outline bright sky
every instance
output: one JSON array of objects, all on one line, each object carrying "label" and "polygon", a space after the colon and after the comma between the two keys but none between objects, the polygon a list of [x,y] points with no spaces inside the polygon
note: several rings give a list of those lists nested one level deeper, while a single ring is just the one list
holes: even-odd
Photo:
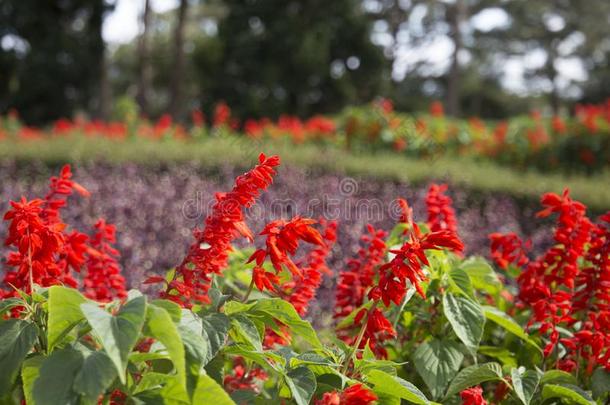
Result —
[{"label": "bright sky", "polygon": [[[106,42],[113,43],[125,43],[129,42],[136,37],[139,31],[139,18],[142,12],[144,0],[118,0],[114,11],[105,19],[103,27],[103,37]],[[151,6],[154,12],[163,12],[176,7],[179,1],[175,0],[151,0]]]},{"label": "bright sky", "polygon": [[[105,18],[103,29],[103,37],[106,42],[117,44],[130,42],[136,37],[139,31],[139,20],[145,0],[118,0],[114,11]],[[432,64],[435,70],[444,71],[447,67],[453,46],[448,38],[441,38],[427,45],[425,49],[415,49],[407,44],[399,48],[398,56],[394,68],[394,76],[400,78],[418,61],[425,60]],[[520,93],[527,93],[533,90],[527,87],[522,77],[525,69],[529,67],[535,67],[544,62],[544,54],[533,52],[524,58],[514,58],[507,61],[503,64],[504,72],[504,84],[507,89]],[[559,81],[560,86],[567,84],[569,80],[586,80],[586,74],[578,58],[561,60],[556,66],[561,75]],[[472,21],[475,26],[480,29],[490,29],[508,23],[508,16],[500,8],[493,8],[484,11],[475,16]],[[151,0],[151,7],[156,12],[163,12],[177,7],[179,0]],[[378,36],[374,36],[374,40],[380,44],[384,44],[388,39],[382,33]]]}]

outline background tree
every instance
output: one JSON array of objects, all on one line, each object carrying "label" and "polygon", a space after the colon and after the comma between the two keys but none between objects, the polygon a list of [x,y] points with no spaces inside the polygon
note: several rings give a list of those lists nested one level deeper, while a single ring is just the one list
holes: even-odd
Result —
[{"label": "background tree", "polygon": [[52,0],[41,2],[33,0],[5,0],[0,5],[0,36],[4,45],[0,48],[0,61],[2,68],[2,84],[0,90],[0,105],[3,110],[15,107],[27,122],[42,123],[64,116],[70,116],[78,110],[100,111],[100,81],[104,47],[101,31],[104,14],[112,7],[112,3],[102,0]]},{"label": "background tree", "polygon": [[181,85],[183,78],[185,61],[184,44],[184,37],[185,23],[187,18],[188,0],[180,0],[180,2],[177,13],[177,17],[175,25],[174,42],[174,59],[173,70],[171,78],[170,97],[169,112],[172,116],[180,118],[182,112]]},{"label": "background tree", "polygon": [[[203,103],[224,99],[242,116],[276,116],[283,112],[305,116],[318,112],[336,111],[348,103],[366,101],[378,94],[388,76],[387,64],[381,50],[370,42],[370,22],[356,0],[312,0],[308,2],[279,0],[253,1],[225,0],[227,15],[219,21],[217,41],[198,44],[212,49],[198,48],[194,62],[198,72],[203,72],[200,83]],[[200,56],[212,52],[215,59]]]}]

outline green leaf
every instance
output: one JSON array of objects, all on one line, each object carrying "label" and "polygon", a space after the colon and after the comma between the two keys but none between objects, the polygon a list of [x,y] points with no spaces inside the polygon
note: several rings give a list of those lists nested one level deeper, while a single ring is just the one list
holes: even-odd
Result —
[{"label": "green leaf", "polygon": [[542,395],[543,401],[552,398],[559,398],[567,400],[569,404],[590,405],[594,405],[595,403],[585,391],[574,385],[565,385],[547,384],[543,386]]},{"label": "green leaf", "polygon": [[193,398],[193,404],[203,404],[226,405],[235,405],[235,403],[219,384],[210,377],[206,375],[199,376],[199,378]]},{"label": "green leaf", "polygon": [[73,389],[75,379],[83,363],[83,356],[81,352],[73,349],[60,349],[53,352],[44,360],[40,366],[39,373],[33,384],[33,401],[35,405],[77,404],[78,400],[78,395]]},{"label": "green leaf", "polygon": [[251,345],[254,350],[259,351],[263,350],[261,339],[258,329],[254,323],[246,316],[242,314],[237,314],[231,317],[232,330],[234,331],[233,338],[236,342],[248,343],[247,344]]},{"label": "green leaf", "polygon": [[316,379],[314,373],[306,367],[302,366],[291,370],[284,376],[284,380],[292,395],[292,399],[299,405],[308,405],[316,389]]},{"label": "green leaf", "polygon": [[450,385],[445,396],[447,398],[458,393],[467,388],[478,385],[483,382],[498,380],[502,380],[502,367],[497,363],[491,362],[478,365],[473,365],[463,369],[453,380]]},{"label": "green leaf", "polygon": [[5,298],[1,300],[0,301],[0,315],[1,315],[15,307],[21,306],[23,305],[23,301],[21,299],[17,298]]},{"label": "green leaf", "polygon": [[278,298],[274,298],[272,299],[262,299],[256,302],[256,303],[252,310],[267,313],[285,325],[290,329],[294,336],[299,336],[316,348],[321,348],[323,347],[316,333],[309,322],[302,320],[292,305],[288,302]]},{"label": "green leaf", "polygon": [[160,389],[166,384],[167,384],[170,378],[172,378],[171,375],[157,372],[149,372],[144,373],[133,392],[134,395],[142,392]]},{"label": "green leaf", "polygon": [[527,371],[514,368],[511,371],[511,376],[513,388],[517,396],[524,405],[528,405],[537,389],[541,378],[541,373],[533,370],[527,370]]},{"label": "green leaf", "polygon": [[84,319],[84,315],[81,310],[81,304],[87,302],[86,298],[77,291],[73,289],[60,286],[53,286],[49,288],[48,313],[48,351],[51,352],[74,327]]},{"label": "green leaf", "polygon": [[112,315],[98,307],[97,304],[89,303],[81,304],[81,309],[95,334],[101,342],[104,349],[112,361],[117,370],[121,382],[125,383],[125,372],[129,354],[139,339],[140,333],[144,324],[146,311],[146,298],[142,295],[129,301],[124,305],[120,309],[116,316]]},{"label": "green leaf", "polygon": [[25,321],[17,319],[10,319],[0,324],[0,397],[10,392],[14,381],[21,367],[23,361],[34,345],[38,336],[38,329],[35,324]]},{"label": "green leaf", "polygon": [[594,398],[598,399],[602,398],[604,394],[610,393],[610,372],[601,367],[594,371],[591,380],[591,386]]},{"label": "green leaf", "polygon": [[182,309],[179,305],[172,301],[160,299],[155,299],[150,302],[150,304],[164,309],[168,312],[171,317],[173,322],[177,324],[180,322],[182,315]]},{"label": "green leaf", "polygon": [[490,306],[483,306],[483,309],[485,317],[498,325],[507,331],[513,334],[526,342],[541,352],[542,351],[535,341],[531,339],[528,335],[515,320],[505,313],[494,307]]},{"label": "green leaf", "polygon": [[494,295],[498,293],[503,287],[502,283],[491,265],[482,257],[472,257],[463,261],[459,268],[468,274],[474,288],[478,290],[482,290]]},{"label": "green leaf", "polygon": [[38,378],[40,372],[40,368],[45,359],[45,357],[41,355],[37,355],[26,359],[23,363],[22,368],[21,375],[23,386],[23,390],[25,398],[26,404],[35,405],[33,394],[34,381]]},{"label": "green leaf", "polygon": [[172,317],[165,307],[161,307],[151,303],[147,308],[146,321],[144,327],[144,333],[149,336],[155,338],[165,346],[176,371],[178,379],[181,385],[186,389],[186,375],[185,352],[181,337],[176,326],[173,321]]},{"label": "green leaf", "polygon": [[467,273],[463,270],[459,268],[452,268],[449,273],[449,277],[450,285],[460,293],[469,297],[474,297],[474,293],[472,285],[470,278]]},{"label": "green leaf", "polygon": [[391,375],[379,370],[372,370],[367,373],[366,382],[373,385],[375,393],[383,394],[397,397],[406,400],[415,404],[419,404],[426,405],[431,403],[419,389],[409,382],[399,377]]},{"label": "green leaf", "polygon": [[485,316],[480,305],[472,300],[447,293],[443,295],[443,310],[445,315],[459,339],[472,351],[476,351],[483,334],[485,322]]},{"label": "green leaf", "polygon": [[549,370],[544,373],[541,379],[540,384],[546,384],[553,383],[560,384],[577,385],[578,383],[575,377],[571,374],[561,370]]},{"label": "green leaf", "polygon": [[230,319],[224,314],[217,313],[206,316],[201,320],[203,328],[202,329],[202,334],[203,338],[206,343],[205,350],[205,356],[203,359],[202,366],[207,365],[216,355],[221,348],[225,345],[228,335],[230,327]]},{"label": "green leaf", "polygon": [[514,354],[507,349],[494,346],[479,346],[478,353],[498,360],[504,365],[511,367],[517,367],[517,361]]},{"label": "green leaf", "polygon": [[117,376],[117,372],[112,362],[106,353],[101,351],[90,351],[83,352],[84,360],[80,369],[75,378],[75,390],[79,393],[87,397],[90,401],[95,403],[97,399],[113,382]]},{"label": "green leaf", "polygon": [[413,356],[414,365],[417,371],[429,388],[432,395],[435,399],[442,396],[448,384],[457,373],[464,357],[459,345],[456,341],[435,339],[419,345]]}]

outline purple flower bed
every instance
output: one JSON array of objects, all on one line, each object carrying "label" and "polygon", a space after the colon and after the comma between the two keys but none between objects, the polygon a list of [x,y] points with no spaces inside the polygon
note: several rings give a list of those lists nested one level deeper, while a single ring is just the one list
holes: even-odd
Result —
[{"label": "purple flower bed", "polygon": [[[203,171],[195,164],[144,166],[133,164],[112,165],[103,163],[88,163],[74,168],[75,179],[92,193],[89,199],[73,196],[64,215],[66,222],[86,233],[99,216],[118,226],[118,248],[122,254],[123,271],[131,287],[138,287],[145,276],[151,273],[162,273],[179,262],[191,241],[191,230],[202,224],[215,192],[231,189],[234,178],[241,173],[232,167],[220,167],[215,172]],[[399,197],[406,198],[414,208],[415,219],[423,222],[426,218],[424,199],[428,185],[412,186],[402,183],[376,181],[315,172],[282,166],[275,182],[248,214],[250,227],[255,232],[259,231],[268,220],[282,216],[301,215],[315,217],[323,216],[339,220],[339,248],[335,249],[331,262],[334,271],[340,271],[345,258],[340,256],[340,252],[355,252],[364,227],[367,223],[390,230],[398,217],[397,206],[392,202]],[[488,254],[488,233],[514,231],[521,235],[532,239],[535,249],[548,242],[548,234],[533,217],[538,205],[518,201],[508,196],[474,194],[449,187],[458,216],[460,234],[466,245],[468,254]],[[5,213],[10,199],[42,197],[46,192],[49,176],[58,172],[59,167],[51,168],[41,164],[20,165],[6,161],[0,163],[0,209]],[[333,280],[326,280],[319,295],[323,302],[331,302]],[[5,236],[6,226],[4,222],[0,226],[0,235]],[[0,248],[3,255],[7,252]]]}]

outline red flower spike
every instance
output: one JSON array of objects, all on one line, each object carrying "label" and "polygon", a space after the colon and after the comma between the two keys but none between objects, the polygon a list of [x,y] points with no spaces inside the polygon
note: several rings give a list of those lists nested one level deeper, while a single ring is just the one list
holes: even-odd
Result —
[{"label": "red flower spike", "polygon": [[279,283],[279,277],[273,273],[267,272],[260,266],[256,266],[253,270],[252,278],[256,286],[261,292],[266,289],[270,291],[276,291],[274,285]]},{"label": "red flower spike", "polygon": [[224,381],[224,387],[230,393],[238,390],[245,391],[252,391],[258,394],[261,390],[261,383],[268,379],[268,376],[264,370],[258,367],[247,368],[247,365],[242,357],[236,357],[233,362],[233,366],[231,369],[231,374],[225,376]]},{"label": "red flower spike", "polygon": [[378,397],[361,383],[357,383],[345,389],[344,391],[340,393],[336,391],[328,392],[324,393],[321,399],[316,401],[314,405],[369,405],[378,399]]},{"label": "red flower spike", "polygon": [[[60,210],[66,206],[67,198],[75,191],[87,197],[89,192],[73,180],[70,165],[64,165],[59,176],[50,178],[49,191],[43,200],[26,201],[23,197],[20,202],[11,202],[11,208],[4,216],[5,220],[10,221],[8,236],[4,244],[17,249],[8,253],[7,265],[16,269],[5,272],[3,282],[30,293],[32,283],[45,287],[58,284],[62,284],[75,288],[79,286],[74,273],[79,273],[84,266],[88,268],[83,278],[86,295],[103,301],[125,296],[124,280],[120,274],[120,270],[115,258],[119,254],[111,245],[114,241],[114,228],[106,228],[91,239],[86,235],[74,230],[68,230],[68,226],[61,219]],[[15,296],[15,290],[1,294],[5,296]]]},{"label": "red flower spike", "polygon": [[487,401],[482,397],[483,391],[480,386],[476,386],[465,390],[460,393],[462,400],[462,405],[487,405]]},{"label": "red flower spike", "polygon": [[407,289],[406,281],[408,280],[416,289],[420,296],[425,299],[425,294],[419,282],[427,280],[421,265],[429,265],[424,250],[439,250],[444,248],[459,252],[463,250],[464,246],[457,236],[449,230],[443,230],[422,235],[418,227],[414,224],[411,240],[404,243],[400,249],[390,250],[396,256],[389,262],[380,267],[380,275],[379,286],[381,298],[387,307],[392,301],[399,306],[406,293]]},{"label": "red flower spike", "polygon": [[303,277],[302,272],[288,256],[295,255],[298,248],[298,242],[301,240],[315,245],[324,246],[324,242],[320,233],[311,226],[317,221],[307,218],[295,217],[289,221],[279,220],[274,221],[267,224],[260,235],[266,235],[266,249],[260,249],[254,252],[248,261],[249,262],[256,260],[258,265],[262,264],[264,258],[268,257],[277,273],[281,272],[284,266],[291,272],[294,277]]},{"label": "red flower spike", "polygon": [[493,233],[488,236],[491,242],[490,248],[491,256],[494,261],[500,268],[505,270],[512,264],[521,267],[528,263],[529,259],[526,253],[531,244],[528,242],[524,242],[514,233],[503,234],[497,233]]},{"label": "red flower spike", "polygon": [[436,185],[438,184],[432,184],[429,188],[426,198],[426,203],[428,215],[427,223],[431,231],[448,230],[454,233],[457,233],[457,223],[455,211],[452,206],[453,200],[445,194],[448,188],[447,184]]},{"label": "red flower spike", "polygon": [[119,253],[113,246],[116,241],[114,225],[108,224],[101,218],[95,225],[96,232],[91,239],[91,248],[89,257],[86,264],[86,272],[83,281],[85,296],[92,299],[103,302],[108,302],[115,298],[125,298],[127,294],[124,277],[121,274],[120,266],[118,262]]},{"label": "red flower spike", "polygon": [[347,270],[340,273],[338,283],[336,289],[336,298],[334,318],[342,318],[348,316],[350,313],[363,304],[368,290],[373,286],[377,269],[383,262],[387,248],[384,240],[387,236],[387,232],[380,230],[376,230],[370,223],[367,227],[367,233],[361,237],[362,247],[358,250],[357,257],[347,261]]},{"label": "red flower spike", "polygon": [[297,266],[302,269],[303,277],[293,277],[293,279],[283,284],[280,288],[282,294],[295,308],[298,313],[302,316],[306,314],[311,301],[315,296],[318,289],[322,281],[322,274],[332,274],[331,270],[327,267],[326,261],[336,240],[337,222],[334,221],[328,222],[322,218],[319,222],[322,228],[321,233],[323,239],[325,243],[314,247]]},{"label": "red flower spike", "polygon": [[[240,236],[252,237],[244,221],[244,209],[253,205],[260,192],[265,190],[272,182],[276,167],[280,164],[280,159],[276,156],[267,157],[260,153],[258,165],[248,172],[238,177],[232,190],[227,193],[218,193],[210,215],[206,218],[204,230],[194,230],[195,240],[189,249],[188,254],[176,269],[175,278],[180,280],[180,284],[171,282],[166,290],[161,293],[161,297],[174,301],[188,308],[194,302],[208,302],[207,292],[210,286],[213,275],[222,273],[228,263],[228,256],[233,240]],[[180,286],[183,292],[176,291],[175,286]]]}]

